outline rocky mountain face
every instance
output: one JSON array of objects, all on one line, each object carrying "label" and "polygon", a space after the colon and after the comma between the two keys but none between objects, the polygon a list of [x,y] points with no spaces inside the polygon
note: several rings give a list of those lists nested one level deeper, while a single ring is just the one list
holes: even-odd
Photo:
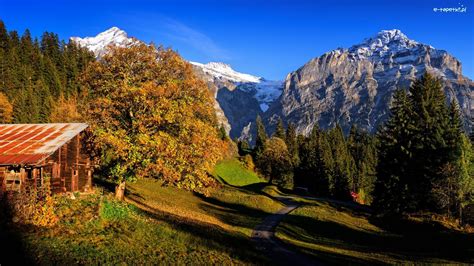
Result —
[{"label": "rocky mountain face", "polygon": [[280,97],[283,87],[283,82],[279,81],[269,81],[262,78],[238,72],[234,70],[227,64],[213,62],[206,64],[191,62],[194,66],[196,71],[203,79],[207,81],[210,89],[214,94],[218,105],[218,118],[221,110],[229,124],[224,124],[231,138],[249,137],[251,126],[258,115],[263,115],[269,108]]},{"label": "rocky mountain face", "polygon": [[[332,127],[338,122],[347,133],[353,123],[372,132],[387,119],[389,108],[393,93],[397,88],[408,88],[412,81],[427,71],[439,78],[443,82],[445,92],[449,100],[454,99],[459,103],[467,127],[471,127],[470,120],[474,107],[474,83],[462,75],[461,63],[447,52],[412,40],[398,30],[386,30],[347,49],[341,48],[331,51],[311,60],[296,71],[289,73],[284,81],[268,81],[263,78],[235,71],[228,64],[213,62],[205,64],[191,62],[197,75],[207,82],[210,90],[214,94],[216,112],[220,122],[226,129],[232,138],[238,137],[252,140],[255,130],[255,118],[260,114],[271,133],[280,117],[287,123],[291,122],[295,124],[299,133],[308,134],[315,124],[325,129]],[[124,31],[114,27],[94,37],[80,38],[76,37],[71,39],[94,52],[98,58],[105,53],[108,45],[128,46],[140,41],[128,37]]]},{"label": "rocky mountain face", "polygon": [[265,121],[270,125],[274,125],[277,118],[281,117],[284,121],[295,123],[300,133],[308,134],[314,125],[318,125],[322,128],[329,128],[339,123],[347,133],[353,123],[373,133],[380,124],[387,119],[390,104],[393,92],[399,88],[408,88],[413,80],[420,77],[426,70],[443,81],[445,92],[449,100],[456,99],[461,108],[467,127],[473,110],[474,83],[462,75],[461,63],[447,52],[409,39],[399,30],[383,31],[359,44],[346,49],[336,49],[311,60],[299,69],[289,74],[284,83],[283,93],[277,104],[265,114]]}]

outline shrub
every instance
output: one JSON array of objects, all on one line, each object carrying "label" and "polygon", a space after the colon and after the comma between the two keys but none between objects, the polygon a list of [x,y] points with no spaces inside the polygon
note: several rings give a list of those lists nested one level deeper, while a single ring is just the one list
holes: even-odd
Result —
[{"label": "shrub", "polygon": [[27,225],[32,225],[42,227],[49,227],[55,225],[59,219],[55,213],[55,200],[51,194],[50,185],[46,177],[46,181],[41,187],[27,186],[23,188],[20,192],[6,192],[0,195],[3,215],[4,218],[11,219],[12,222]]}]

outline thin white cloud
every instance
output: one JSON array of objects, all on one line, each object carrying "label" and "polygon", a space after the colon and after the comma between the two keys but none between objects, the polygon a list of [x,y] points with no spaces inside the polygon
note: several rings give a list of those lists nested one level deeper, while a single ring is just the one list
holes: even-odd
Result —
[{"label": "thin white cloud", "polygon": [[230,58],[229,53],[218,45],[209,37],[203,33],[184,24],[178,21],[170,19],[165,19],[163,23],[164,28],[169,32],[165,33],[169,37],[183,42],[189,45],[195,49],[210,57],[214,60],[229,60]]}]

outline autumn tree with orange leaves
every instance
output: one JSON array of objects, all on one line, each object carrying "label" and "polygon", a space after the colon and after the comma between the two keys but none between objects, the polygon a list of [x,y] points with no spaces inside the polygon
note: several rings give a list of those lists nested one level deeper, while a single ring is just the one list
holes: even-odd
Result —
[{"label": "autumn tree with orange leaves", "polygon": [[218,136],[217,120],[213,106],[213,100],[204,82],[196,77],[190,64],[185,61],[174,51],[141,44],[129,48],[109,47],[109,53],[99,61],[91,63],[83,77],[83,82],[89,92],[88,104],[84,109],[86,119],[90,124],[94,137],[95,146],[99,152],[102,167],[107,176],[116,182],[116,197],[123,198],[126,181],[132,181],[139,177],[156,178],[185,189],[196,190],[215,185],[216,181],[208,174],[221,157],[226,144]]},{"label": "autumn tree with orange leaves", "polygon": [[0,123],[11,123],[12,121],[13,106],[12,105],[4,94],[0,92]]}]

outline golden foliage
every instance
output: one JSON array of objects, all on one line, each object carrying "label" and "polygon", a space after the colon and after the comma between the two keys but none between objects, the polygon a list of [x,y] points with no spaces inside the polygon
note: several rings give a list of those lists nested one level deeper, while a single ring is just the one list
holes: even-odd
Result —
[{"label": "golden foliage", "polygon": [[13,107],[11,103],[9,101],[6,95],[0,92],[0,123],[11,123],[13,118]]},{"label": "golden foliage", "polygon": [[177,53],[171,50],[144,45],[137,45],[129,48],[111,47],[109,53],[98,62],[91,63],[83,78],[90,94],[89,104],[85,109],[85,116],[88,120],[94,133],[96,146],[102,151],[102,164],[107,165],[109,175],[118,181],[133,179],[138,176],[158,178],[181,187],[192,189],[213,185],[216,181],[208,174],[221,156],[226,144],[218,138],[217,121],[213,107],[212,98],[205,83],[194,75],[191,65],[183,60]]},{"label": "golden foliage", "polygon": [[66,98],[61,94],[58,99],[53,106],[50,116],[50,122],[59,122],[64,123],[79,122],[83,121],[82,117],[78,109],[78,104],[76,98],[72,97]]}]

